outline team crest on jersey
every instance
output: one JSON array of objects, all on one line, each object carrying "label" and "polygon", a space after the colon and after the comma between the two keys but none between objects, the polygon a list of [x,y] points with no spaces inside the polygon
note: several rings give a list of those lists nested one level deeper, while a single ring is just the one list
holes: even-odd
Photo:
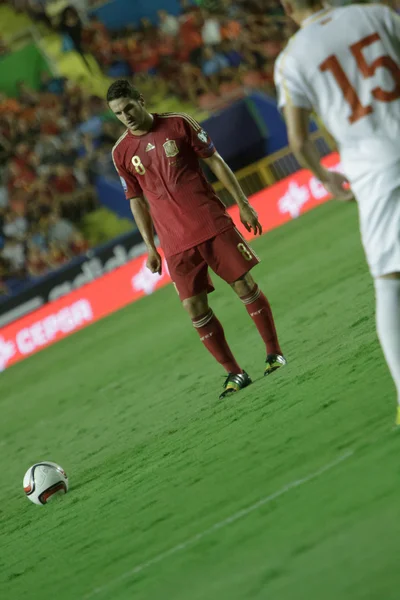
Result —
[{"label": "team crest on jersey", "polygon": [[120,179],[124,192],[127,192],[128,188],[127,184],[125,180],[121,175],[120,178]]},{"label": "team crest on jersey", "polygon": [[179,152],[179,149],[175,141],[176,140],[167,140],[163,145],[165,153],[167,157],[172,157],[176,156]]},{"label": "team crest on jersey", "polygon": [[202,129],[197,135],[198,135],[198,137],[202,142],[207,143],[208,139],[207,133]]}]

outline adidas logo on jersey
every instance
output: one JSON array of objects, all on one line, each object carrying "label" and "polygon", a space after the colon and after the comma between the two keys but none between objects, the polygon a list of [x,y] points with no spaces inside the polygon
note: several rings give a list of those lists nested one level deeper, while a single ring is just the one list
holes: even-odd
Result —
[{"label": "adidas logo on jersey", "polygon": [[149,143],[148,144],[146,148],[146,152],[150,151],[151,150],[155,149],[155,146],[153,144]]}]

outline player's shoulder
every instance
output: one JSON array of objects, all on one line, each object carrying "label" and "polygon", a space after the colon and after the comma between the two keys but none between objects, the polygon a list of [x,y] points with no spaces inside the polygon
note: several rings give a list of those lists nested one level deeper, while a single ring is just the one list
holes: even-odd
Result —
[{"label": "player's shoulder", "polygon": [[284,67],[288,68],[291,65],[295,66],[302,62],[307,57],[313,57],[312,46],[319,43],[321,38],[325,34],[321,28],[321,23],[325,24],[327,23],[334,24],[337,19],[341,17],[343,11],[353,10],[356,5],[342,7],[330,7],[316,13],[308,19],[298,31],[291,36],[275,61],[275,73],[282,71]]},{"label": "player's shoulder", "polygon": [[113,147],[111,152],[114,162],[116,161],[123,151],[125,146],[128,139],[128,135],[129,131],[127,128],[126,130],[120,137],[116,142]]},{"label": "player's shoulder", "polygon": [[378,21],[385,21],[392,11],[386,4],[372,3],[368,4],[360,3],[355,3],[350,5],[334,8],[335,12],[341,19],[338,23],[338,28],[342,27],[341,21],[347,22],[351,22],[355,24],[363,22],[365,18],[370,19],[374,19]]},{"label": "player's shoulder", "polygon": [[385,4],[372,3],[367,5],[358,5],[360,10],[364,12],[364,14],[369,15],[378,23],[385,26],[386,26],[394,21],[392,20],[397,18],[397,13],[391,8]]},{"label": "player's shoulder", "polygon": [[386,4],[381,4],[377,2],[372,3],[366,4],[356,3],[342,8],[342,10],[346,10],[347,13],[350,14],[350,10],[354,12],[359,11],[357,12],[372,13],[381,14],[392,11]]},{"label": "player's shoulder", "polygon": [[297,64],[298,60],[298,55],[295,50],[295,46],[298,39],[299,31],[290,38],[286,44],[286,45],[281,51],[275,61],[274,70],[276,80],[279,76],[284,74],[287,70],[296,70],[298,66]]},{"label": "player's shoulder", "polygon": [[354,4],[340,8],[343,19],[346,23],[350,22],[358,26],[361,34],[365,29],[365,33],[371,30],[371,27],[381,32],[387,28],[393,21],[395,14],[386,4],[372,3],[370,4]]},{"label": "player's shoulder", "polygon": [[168,124],[175,125],[179,125],[189,126],[195,131],[201,131],[201,125],[190,115],[186,113],[182,112],[168,112],[164,113],[159,113],[157,116],[162,120]]}]

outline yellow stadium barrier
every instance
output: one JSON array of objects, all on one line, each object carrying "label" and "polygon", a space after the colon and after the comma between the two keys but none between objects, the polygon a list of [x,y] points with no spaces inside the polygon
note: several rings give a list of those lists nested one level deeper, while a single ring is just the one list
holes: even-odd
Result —
[{"label": "yellow stadium barrier", "polygon": [[[298,171],[300,167],[294,155],[289,148],[285,148],[264,158],[259,161],[236,172],[235,174],[246,196],[250,196]],[[311,134],[311,138],[314,142],[321,158],[331,153],[335,148],[332,138],[325,132],[318,130]],[[216,182],[213,187],[223,202],[228,206],[232,205],[234,202],[229,193],[220,182]]]}]

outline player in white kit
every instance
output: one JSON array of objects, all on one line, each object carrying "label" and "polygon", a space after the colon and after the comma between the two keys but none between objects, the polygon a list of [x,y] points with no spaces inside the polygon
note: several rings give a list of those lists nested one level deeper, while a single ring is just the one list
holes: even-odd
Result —
[{"label": "player in white kit", "polygon": [[[338,200],[350,200],[354,194],[358,204],[362,240],[370,270],[375,282],[377,331],[385,357],[395,383],[398,399],[397,425],[400,425],[400,17],[386,6],[376,5],[355,5],[339,8],[329,8],[320,1],[306,0],[281,0],[285,11],[300,27],[278,59],[275,66],[275,82],[278,90],[279,104],[283,109],[288,131],[289,142],[301,165],[310,170]],[[312,111],[316,112],[337,142],[345,175],[329,172],[321,166],[315,147],[309,139],[309,119]],[[353,195],[348,188],[350,182]]]}]

